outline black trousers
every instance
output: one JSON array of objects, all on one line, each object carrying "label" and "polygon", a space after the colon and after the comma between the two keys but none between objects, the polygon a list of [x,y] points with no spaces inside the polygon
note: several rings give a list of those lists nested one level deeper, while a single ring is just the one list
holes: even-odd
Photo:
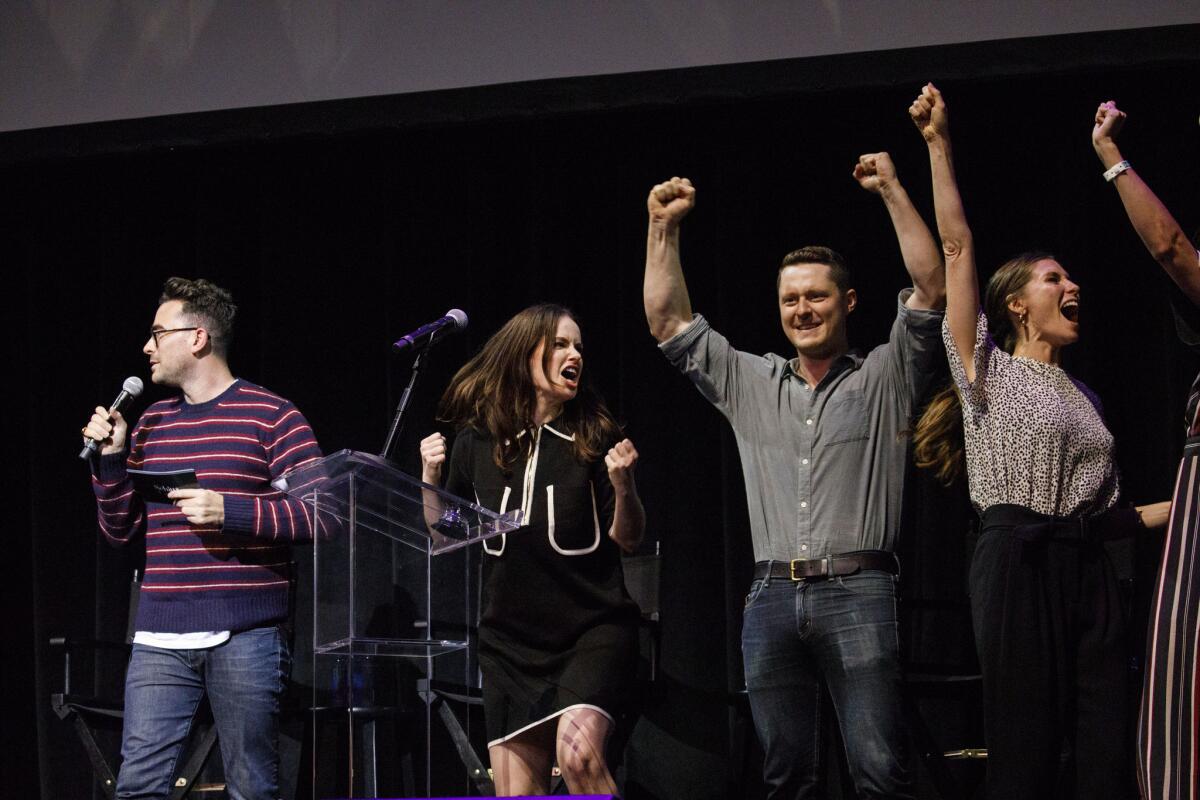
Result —
[{"label": "black trousers", "polygon": [[1132,764],[1124,616],[1115,575],[1101,540],[1132,532],[1131,510],[1120,510],[1086,522],[1046,517],[1019,506],[997,504],[983,512],[981,534],[971,567],[970,590],[977,649],[982,670],[986,742],[988,749],[987,798],[1136,798]]}]

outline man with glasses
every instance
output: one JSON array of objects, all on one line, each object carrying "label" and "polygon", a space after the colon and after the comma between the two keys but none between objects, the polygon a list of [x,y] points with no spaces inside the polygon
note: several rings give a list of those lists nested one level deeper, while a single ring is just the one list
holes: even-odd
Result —
[{"label": "man with glasses", "polygon": [[[207,693],[217,729],[230,797],[270,800],[278,797],[278,730],[280,700],[290,666],[290,647],[280,625],[287,620],[293,543],[312,540],[315,523],[307,506],[273,489],[270,482],[288,470],[322,456],[308,422],[289,400],[232,375],[227,359],[236,308],[229,292],[205,280],[168,279],[145,346],[153,383],[180,389],[178,396],[149,405],[131,432],[121,413],[98,407],[82,433],[101,445],[91,468],[101,534],[111,545],[122,546],[143,530],[146,538],[146,567],[137,611],[134,644],[126,676],[122,758],[116,797],[165,798],[199,701]],[[166,504],[136,493],[127,469],[165,472],[194,469],[198,487],[172,490]]]}]

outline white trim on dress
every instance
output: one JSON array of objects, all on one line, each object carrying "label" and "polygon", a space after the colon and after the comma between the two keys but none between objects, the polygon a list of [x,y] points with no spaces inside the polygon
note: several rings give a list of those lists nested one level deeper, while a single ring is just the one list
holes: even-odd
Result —
[{"label": "white trim on dress", "polygon": [[569,556],[578,556],[593,553],[599,546],[601,537],[593,484],[589,482],[592,504],[595,535],[593,543],[587,547],[575,549],[565,549],[560,547],[555,540],[555,525],[553,485],[547,485],[547,494],[548,538],[552,549],[560,555]]},{"label": "white trim on dress", "polygon": [[[502,533],[500,537],[501,543],[499,550],[492,550],[488,545],[488,539],[482,540],[482,547],[487,554],[494,556],[501,556],[506,548],[506,539],[507,533]],[[501,501],[499,512],[502,515],[507,512],[507,505],[511,492],[511,487],[506,486]],[[478,496],[476,494],[476,503],[480,503]]]},{"label": "white trim on dress", "polygon": [[563,433],[555,429],[548,424],[544,424],[543,428],[565,440],[575,442],[575,434],[573,433],[569,435]]},{"label": "white trim on dress", "polygon": [[615,727],[615,719],[610,713],[599,707],[592,704],[578,703],[566,707],[502,737],[488,742],[489,748],[506,742],[516,737],[522,733],[558,717],[571,710],[583,708],[594,710],[605,716]]}]

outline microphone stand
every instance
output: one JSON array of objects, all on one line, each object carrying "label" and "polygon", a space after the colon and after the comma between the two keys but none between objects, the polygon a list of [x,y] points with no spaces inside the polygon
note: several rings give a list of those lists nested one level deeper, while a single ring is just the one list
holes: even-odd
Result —
[{"label": "microphone stand", "polygon": [[381,454],[383,458],[394,461],[392,454],[398,442],[404,423],[404,415],[410,400],[414,388],[421,374],[423,357],[432,348],[428,346],[418,352],[413,362],[410,379],[402,394]]},{"label": "microphone stand", "polygon": [[411,375],[408,383],[402,394],[381,454],[383,458],[394,462],[393,453],[398,444],[404,422],[403,417],[421,373],[425,354],[440,340],[440,335],[456,329],[460,329],[466,325],[466,316],[461,310],[453,309],[443,318],[455,322],[454,328],[427,326],[423,326],[434,330],[429,330],[424,345],[418,343],[421,337],[411,336],[404,337],[417,352],[411,368]]}]

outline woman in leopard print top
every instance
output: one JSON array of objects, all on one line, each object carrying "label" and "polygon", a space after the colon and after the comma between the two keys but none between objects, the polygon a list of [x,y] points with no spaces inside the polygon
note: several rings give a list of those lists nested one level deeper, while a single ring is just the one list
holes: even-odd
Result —
[{"label": "woman in leopard print top", "polygon": [[943,332],[956,393],[931,406],[914,436],[919,461],[931,438],[948,433],[947,418],[960,415],[971,498],[983,521],[970,572],[972,612],[981,670],[988,755],[987,792],[989,798],[1135,798],[1124,701],[1126,677],[1123,618],[1115,575],[1102,542],[1139,530],[1139,511],[1118,508],[1119,481],[1113,458],[1113,442],[1093,393],[1058,366],[1062,348],[1078,340],[1079,287],[1052,256],[1042,253],[1023,254],[1001,266],[987,284],[986,315],[981,310],[972,239],[954,177],[945,103],[930,83],[909,109],[929,148],[937,221],[946,259],[948,299]]}]

